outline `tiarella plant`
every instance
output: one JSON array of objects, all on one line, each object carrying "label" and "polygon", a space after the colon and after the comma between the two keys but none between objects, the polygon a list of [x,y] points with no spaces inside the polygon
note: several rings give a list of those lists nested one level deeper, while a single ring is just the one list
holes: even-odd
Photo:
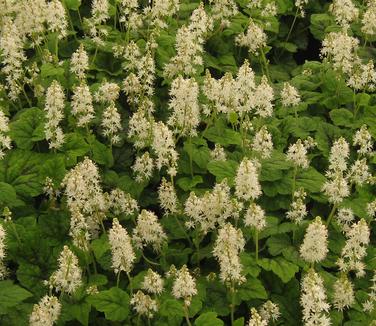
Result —
[{"label": "tiarella plant", "polygon": [[375,43],[376,39],[376,0],[340,0],[324,1],[294,0],[88,0],[0,0],[0,325],[141,325],[170,326],[376,325],[375,171],[376,103]]}]

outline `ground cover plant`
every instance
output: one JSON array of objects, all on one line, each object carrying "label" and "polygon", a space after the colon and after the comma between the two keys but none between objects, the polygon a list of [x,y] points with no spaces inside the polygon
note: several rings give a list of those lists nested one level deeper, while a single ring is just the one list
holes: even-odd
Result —
[{"label": "ground cover plant", "polygon": [[375,164],[373,140],[376,136],[376,71],[374,67],[376,32],[376,0],[336,0],[332,2],[307,0],[210,0],[205,2],[178,0],[0,0],[0,325],[194,325],[198,326],[243,325],[376,325]]}]

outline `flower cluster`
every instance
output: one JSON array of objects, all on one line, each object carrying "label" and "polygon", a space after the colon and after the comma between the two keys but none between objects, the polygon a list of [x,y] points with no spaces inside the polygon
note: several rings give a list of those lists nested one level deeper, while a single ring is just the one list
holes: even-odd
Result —
[{"label": "flower cluster", "polygon": [[352,224],[348,229],[346,233],[346,243],[342,249],[341,256],[338,260],[337,263],[341,271],[346,272],[352,271],[352,270],[356,271],[356,275],[360,277],[365,275],[365,266],[362,261],[366,254],[366,250],[370,240],[370,231],[369,227],[364,219],[357,222]]},{"label": "flower cluster", "polygon": [[161,225],[158,220],[158,218],[153,212],[146,210],[142,210],[137,219],[137,224],[133,231],[132,239],[137,247],[141,250],[144,246],[151,245],[156,252],[160,251],[163,244],[166,241],[167,237]]},{"label": "flower cluster", "polygon": [[5,265],[4,260],[6,256],[6,246],[5,242],[6,236],[6,232],[3,226],[3,225],[0,224],[0,280],[4,279],[5,278],[7,274],[7,270]]},{"label": "flower cluster", "polygon": [[261,49],[261,50],[266,46],[267,36],[266,34],[261,27],[256,24],[252,19],[250,19],[246,33],[243,33],[237,36],[236,41],[237,44],[241,46],[247,47],[249,51],[249,53],[257,55],[259,50]]},{"label": "flower cluster", "polygon": [[299,167],[305,169],[309,167],[309,161],[307,156],[308,152],[308,148],[309,149],[315,146],[315,143],[311,137],[308,137],[307,139],[303,141],[299,138],[296,143],[290,145],[286,154],[287,156],[287,160],[291,162],[294,166]]},{"label": "flower cluster", "polygon": [[170,93],[171,98],[169,104],[169,108],[172,113],[168,120],[168,125],[172,127],[175,133],[192,137],[198,134],[196,130],[200,122],[200,111],[198,99],[199,89],[197,82],[193,79],[185,79],[179,76],[172,83]]},{"label": "flower cluster", "polygon": [[142,291],[138,290],[132,297],[130,301],[130,303],[133,307],[133,308],[139,315],[143,315],[149,317],[147,318],[152,318],[154,314],[154,313],[158,311],[158,306],[156,300],[151,298],[148,294],[144,294]]},{"label": "flower cluster", "polygon": [[65,193],[67,197],[67,202],[71,217],[70,235],[72,236],[75,245],[82,249],[87,250],[90,239],[97,237],[100,223],[105,217],[105,212],[107,208],[107,203],[103,192],[100,185],[100,178],[98,168],[89,158],[86,158],[78,164],[65,175],[62,184],[65,188]]},{"label": "flower cluster", "polygon": [[121,123],[121,118],[119,113],[116,107],[116,101],[119,96],[120,88],[116,83],[104,82],[100,87],[98,91],[95,95],[95,99],[99,102],[108,104],[108,105],[103,112],[101,125],[103,129],[103,135],[110,139],[111,144],[115,144],[119,143],[120,139],[118,134],[122,128]]},{"label": "flower cluster", "polygon": [[294,192],[293,196],[293,200],[290,206],[290,208],[286,214],[287,218],[291,220],[295,223],[297,224],[301,223],[303,219],[307,216],[307,210],[306,205],[304,201],[306,197],[306,193],[303,188],[298,189],[300,190]]},{"label": "flower cluster", "polygon": [[112,256],[112,267],[116,273],[120,273],[122,271],[128,273],[132,270],[134,262],[136,258],[131,242],[131,239],[126,229],[121,226],[117,218],[114,218],[109,234],[109,241],[111,246]]},{"label": "flower cluster", "polygon": [[78,259],[74,253],[67,247],[69,246],[64,246],[63,250],[60,254],[58,260],[59,264],[59,268],[50,276],[48,283],[51,288],[55,288],[56,291],[65,293],[69,294],[73,294],[82,284],[82,271],[79,265]]},{"label": "flower cluster", "polygon": [[61,305],[57,297],[45,295],[40,301],[39,303],[34,305],[32,312],[29,319],[30,326],[52,326],[58,319],[60,315],[61,311]]},{"label": "flower cluster", "polygon": [[226,223],[218,232],[218,237],[214,245],[213,254],[215,258],[219,261],[220,267],[220,276],[221,280],[225,283],[229,282],[241,283],[245,281],[245,279],[242,273],[243,266],[240,262],[239,253],[244,250],[245,241],[242,233],[240,229],[234,228],[230,223]]},{"label": "flower cluster", "polygon": [[45,126],[45,131],[46,139],[49,143],[49,147],[57,149],[61,147],[64,142],[64,135],[62,129],[59,124],[64,117],[65,97],[64,92],[62,87],[58,81],[54,80],[48,88],[46,94],[46,102],[45,106],[46,116],[47,120]]},{"label": "flower cluster", "polygon": [[251,308],[251,319],[248,321],[247,326],[267,326],[268,324],[268,322],[262,318],[263,317],[259,314],[255,308]]},{"label": "flower cluster", "polygon": [[217,183],[214,187],[212,191],[205,192],[205,194],[201,197],[196,196],[195,192],[191,192],[185,203],[184,213],[189,217],[189,221],[185,224],[190,228],[198,227],[204,234],[213,229],[218,225],[222,225],[231,216],[235,218],[239,217],[239,213],[243,206],[235,199],[231,198],[230,189],[225,178],[221,183]]},{"label": "flower cluster", "polygon": [[283,88],[280,95],[281,95],[281,102],[284,107],[294,107],[298,105],[301,101],[301,99],[297,89],[289,83],[285,82],[283,85]]},{"label": "flower cluster", "polygon": [[354,292],[354,288],[353,284],[349,281],[347,277],[343,276],[342,276],[334,283],[333,288],[334,292],[333,299],[333,304],[335,308],[341,311],[349,307],[354,303],[355,299]]},{"label": "flower cluster", "polygon": [[242,200],[250,200],[250,199],[254,200],[258,198],[262,193],[260,184],[258,180],[258,162],[253,161],[248,159],[243,159],[238,168],[237,173],[235,179],[235,193],[238,198]]},{"label": "flower cluster", "polygon": [[264,211],[260,206],[254,203],[251,203],[244,216],[244,225],[252,227],[258,231],[262,231],[266,226],[265,212]]},{"label": "flower cluster", "polygon": [[274,95],[275,94],[265,75],[257,86],[254,73],[247,59],[243,64],[239,69],[238,73],[235,79],[230,73],[226,73],[221,79],[214,79],[208,71],[204,81],[203,90],[205,95],[209,101],[209,105],[204,110],[205,115],[209,115],[215,112],[229,113],[234,111],[241,115],[252,112],[262,117],[267,117],[272,115]]},{"label": "flower cluster", "polygon": [[319,262],[325,259],[328,252],[328,231],[326,227],[322,222],[320,217],[316,217],[314,221],[310,223],[306,231],[305,237],[303,242],[300,248],[300,253],[303,259],[308,262],[311,263]]},{"label": "flower cluster", "polygon": [[0,160],[4,158],[6,150],[10,150],[12,148],[11,139],[9,135],[8,136],[9,128],[9,118],[5,116],[4,112],[0,108]]},{"label": "flower cluster", "polygon": [[269,300],[268,301],[264,303],[261,307],[259,311],[260,316],[268,323],[270,322],[270,320],[274,322],[279,319],[280,315],[281,315],[279,306],[278,305]]},{"label": "flower cluster", "polygon": [[158,190],[158,194],[161,207],[163,208],[167,215],[168,214],[173,214],[178,212],[178,199],[176,193],[176,192],[172,183],[167,181],[165,178],[162,178],[162,181],[160,186]]},{"label": "flower cluster", "polygon": [[349,186],[347,180],[344,175],[347,168],[347,161],[350,152],[349,145],[345,139],[341,137],[334,142],[330,152],[329,159],[329,168],[326,174],[329,178],[329,180],[325,182],[322,188],[324,192],[328,197],[329,202],[336,204],[341,203],[345,197],[349,196],[350,192]]},{"label": "flower cluster", "polygon": [[184,299],[184,305],[189,306],[191,302],[193,296],[197,294],[197,289],[195,280],[191,275],[186,265],[183,265],[182,268],[176,271],[175,279],[173,285],[172,290],[172,294],[176,299],[180,299],[180,298]]},{"label": "flower cluster", "polygon": [[125,214],[126,215],[130,215],[136,212],[138,212],[139,208],[138,204],[136,200],[132,198],[130,194],[125,192],[118,188],[112,190],[109,194],[105,194],[107,195],[107,205],[108,210],[111,210],[114,214],[115,215]]},{"label": "flower cluster", "polygon": [[311,268],[303,278],[301,286],[301,298],[300,300],[303,311],[303,320],[306,325],[328,326],[332,324],[327,313],[328,313],[330,308],[325,291],[324,283],[322,277]]},{"label": "flower cluster", "polygon": [[203,47],[206,35],[213,27],[213,19],[205,12],[203,4],[200,4],[198,8],[193,11],[190,19],[190,23],[181,27],[177,32],[176,39],[176,56],[172,57],[170,61],[165,68],[165,74],[171,78],[176,76],[181,73],[190,76],[195,74],[197,67],[203,64],[203,60],[202,55],[204,51]]}]

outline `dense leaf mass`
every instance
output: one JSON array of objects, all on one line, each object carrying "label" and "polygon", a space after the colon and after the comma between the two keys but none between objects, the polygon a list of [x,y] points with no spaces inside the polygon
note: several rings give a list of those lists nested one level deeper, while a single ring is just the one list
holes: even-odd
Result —
[{"label": "dense leaf mass", "polygon": [[376,71],[374,66],[376,34],[376,0],[339,0],[195,0],[0,0],[0,326],[98,325],[215,326],[292,325],[376,325],[375,171],[376,103]]}]

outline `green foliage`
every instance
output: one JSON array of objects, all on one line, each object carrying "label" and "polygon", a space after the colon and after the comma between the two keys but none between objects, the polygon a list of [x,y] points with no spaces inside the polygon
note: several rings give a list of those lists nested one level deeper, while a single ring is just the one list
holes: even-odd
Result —
[{"label": "green foliage", "polygon": [[16,116],[16,120],[10,124],[10,130],[11,128],[10,134],[12,138],[16,143],[18,148],[28,150],[32,149],[35,143],[44,139],[45,138],[44,131],[44,116],[43,111],[38,108],[31,108],[19,113],[18,117]]},{"label": "green foliage", "polygon": [[[121,0],[96,1],[60,0],[62,15],[52,15],[54,1],[13,1],[14,5],[0,9],[0,326],[29,325],[30,316],[45,295],[55,296],[61,307],[54,325],[246,326],[249,322],[251,308],[259,310],[269,300],[278,305],[281,318],[268,324],[292,326],[304,324],[301,298],[303,277],[313,268],[322,278],[330,308],[326,313],[333,325],[374,325],[376,310],[364,311],[364,304],[375,297],[375,279],[376,260],[374,215],[376,157],[370,143],[376,138],[375,49],[376,36],[364,33],[365,12],[371,6],[370,1],[352,1],[359,13],[343,27],[328,1],[301,1],[301,9],[294,0],[230,1],[180,1],[177,9],[174,1],[138,1],[135,8]],[[300,250],[309,224],[319,215],[328,231],[328,253],[324,259],[313,264],[304,260]],[[59,255],[67,245],[77,258],[82,282],[72,293],[63,293],[58,286],[46,284],[62,264]],[[340,266],[350,231],[363,218],[371,234],[358,251],[358,266],[364,266],[364,275],[354,269],[343,271]],[[345,275],[353,285],[355,299],[347,308],[336,309],[334,283]],[[335,177],[343,177],[349,192],[335,204],[323,187]],[[346,166],[328,171],[342,153],[332,152],[332,146],[342,136],[348,144],[350,153],[344,153]],[[154,294],[144,280],[150,268],[163,277],[163,291]],[[252,178],[238,171],[244,159],[253,161],[257,174]],[[359,151],[360,143],[353,138],[361,127],[369,132],[360,141],[369,141],[367,154]],[[339,209],[351,209],[354,219],[345,227],[338,222]],[[302,164],[290,149],[300,141],[305,146],[303,152],[308,164]],[[285,105],[292,98],[284,94],[286,82],[296,88],[297,105]],[[237,191],[242,183],[247,192],[259,187],[261,192],[246,200]],[[140,227],[140,214],[143,209],[155,214],[158,222],[148,220]],[[179,271],[185,264],[192,279],[186,277],[177,290],[176,285]],[[113,235],[113,218],[117,218],[127,235]],[[78,72],[76,52],[82,46],[87,56],[81,57],[82,77]],[[324,53],[332,32],[337,43],[333,53]],[[299,222],[290,213],[296,206],[306,213]],[[132,260],[128,272],[117,270],[116,263],[124,264],[127,259]],[[49,95],[50,85],[61,84],[62,94]],[[62,144],[52,147],[50,127],[56,133]],[[220,237],[224,224],[230,224],[235,232]],[[90,93],[83,98],[78,93],[78,86],[87,86]],[[188,80],[196,87],[180,89],[178,83]],[[86,123],[78,124],[79,116],[92,111]],[[198,8],[205,11],[211,23],[204,23],[204,13],[191,15]],[[356,45],[349,54],[341,47],[352,42]],[[138,290],[146,296],[146,302],[136,302]],[[129,240],[134,252],[126,249],[124,237]],[[81,171],[76,170],[84,160],[90,163]],[[254,29],[247,30],[253,22],[266,36]],[[251,215],[254,208],[263,210],[258,216]],[[118,255],[114,254],[114,242],[118,243]],[[356,161],[367,164],[360,168],[354,165]],[[66,277],[73,268],[70,260]],[[191,292],[184,297],[179,290]]]},{"label": "green foliage", "polygon": [[183,305],[180,301],[173,299],[167,299],[162,302],[160,309],[160,312],[162,316],[169,317],[171,318],[176,316],[179,317],[184,317],[184,310]]},{"label": "green foliage", "polygon": [[236,174],[237,165],[238,165],[236,161],[228,160],[226,161],[211,161],[208,165],[208,171],[213,175],[216,177],[217,182],[221,182],[225,178],[230,182],[228,183],[233,184],[234,178]]},{"label": "green foliage", "polygon": [[218,315],[214,312],[208,312],[201,314],[195,321],[195,326],[220,326],[224,325],[223,321],[219,319],[216,316]]},{"label": "green foliage", "polygon": [[281,280],[285,283],[289,282],[299,270],[299,267],[295,264],[291,263],[285,259],[281,257],[271,259],[263,258],[258,262],[261,267],[265,270],[267,271],[271,271],[281,278]]},{"label": "green foliage", "polygon": [[0,281],[0,315],[7,314],[10,309],[22,303],[23,301],[32,296],[32,294],[21,287],[12,283],[11,281]]},{"label": "green foliage", "polygon": [[105,315],[106,319],[113,321],[122,321],[126,319],[130,311],[129,306],[129,297],[128,293],[118,288],[114,287],[106,291],[102,291],[89,297],[88,298],[89,303],[93,305],[97,310],[103,312]]}]

